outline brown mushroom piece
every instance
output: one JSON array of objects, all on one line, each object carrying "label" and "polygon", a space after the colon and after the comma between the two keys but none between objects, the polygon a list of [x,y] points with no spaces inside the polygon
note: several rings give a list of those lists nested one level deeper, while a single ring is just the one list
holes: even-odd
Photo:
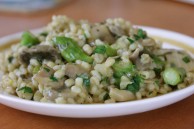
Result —
[{"label": "brown mushroom piece", "polygon": [[47,99],[53,101],[58,97],[58,92],[56,90],[50,89],[44,89],[43,92],[43,96]]},{"label": "brown mushroom piece", "polygon": [[140,48],[137,48],[132,54],[129,58],[130,59],[133,61],[135,61],[138,57],[140,52]]},{"label": "brown mushroom piece", "polygon": [[67,64],[65,67],[65,75],[71,78],[76,78],[76,76],[84,73],[88,73],[90,71],[86,69],[77,64]]},{"label": "brown mushroom piece", "polygon": [[29,62],[31,58],[35,58],[39,60],[47,59],[48,60],[53,60],[53,61],[60,58],[61,57],[57,50],[51,46],[47,45],[38,45],[36,46],[32,46],[34,47],[24,49],[19,55],[19,59],[22,64],[29,64]]},{"label": "brown mushroom piece", "polygon": [[118,102],[130,101],[136,99],[136,97],[131,91],[116,89],[118,88],[110,88],[110,93],[109,94],[110,98],[111,98]]},{"label": "brown mushroom piece", "polygon": [[149,47],[157,45],[156,44],[154,40],[155,39],[149,38],[145,39],[140,43],[145,47]]},{"label": "brown mushroom piece", "polygon": [[[166,61],[167,59],[168,64],[173,64],[177,66],[175,67],[183,68],[187,71],[185,72],[189,72],[194,71],[194,66],[193,68],[194,64],[194,60],[188,55],[187,54],[186,52],[180,51],[176,52],[178,51],[174,51],[170,53],[165,55],[166,57]],[[189,62],[184,62],[184,57],[188,57],[190,59]]]},{"label": "brown mushroom piece", "polygon": [[117,36],[118,36],[118,37],[123,35],[127,35],[127,34],[124,29],[123,29],[119,26],[111,25],[107,25],[109,30],[110,31],[112,35]]},{"label": "brown mushroom piece", "polygon": [[46,87],[50,87],[54,89],[58,89],[62,87],[63,87],[63,83],[64,81],[65,80],[61,79],[60,80],[53,77],[54,71],[54,70],[46,65],[43,65],[42,69],[34,76],[34,79],[40,84]]},{"label": "brown mushroom piece", "polygon": [[91,34],[95,39],[99,39],[106,42],[110,44],[114,43],[115,39],[114,40],[113,34],[112,36],[107,26],[103,24],[98,24],[93,26],[92,26],[91,30]]},{"label": "brown mushroom piece", "polygon": [[148,70],[150,66],[150,62],[149,64],[142,64],[139,57],[134,61],[134,63],[135,65],[138,70],[144,70],[142,71],[147,70]]},{"label": "brown mushroom piece", "polygon": [[[157,55],[157,56],[169,54],[173,52],[175,52],[175,50],[174,49],[170,49],[160,48],[162,49],[157,49],[153,50],[153,54]],[[177,50],[176,49],[176,51],[177,51]]]}]

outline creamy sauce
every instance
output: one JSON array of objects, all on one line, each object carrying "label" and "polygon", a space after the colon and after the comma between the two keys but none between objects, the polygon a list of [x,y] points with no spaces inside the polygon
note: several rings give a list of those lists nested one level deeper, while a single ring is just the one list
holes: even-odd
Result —
[{"label": "creamy sauce", "polygon": [[194,48],[188,45],[184,44],[184,42],[182,42],[170,39],[171,38],[165,38],[157,36],[150,36],[157,40],[164,42],[166,42],[170,44],[181,48],[185,50],[190,52],[190,53],[194,54]]},{"label": "creamy sauce", "polygon": [[11,48],[9,47],[15,44],[19,43],[20,39],[15,39],[13,40],[8,42],[2,45],[0,43],[0,51],[3,51],[9,48]]},{"label": "creamy sauce", "polygon": [[[166,42],[170,44],[181,48],[192,53],[193,55],[194,53],[194,48],[190,46],[185,44],[182,42],[181,42],[167,38],[165,38],[157,36],[150,36],[157,40],[164,42]],[[6,50],[7,49],[12,45],[18,43],[19,43],[20,40],[18,39],[14,39],[16,40],[13,40],[9,42],[5,43],[7,44],[1,45],[0,46],[0,51]]]}]

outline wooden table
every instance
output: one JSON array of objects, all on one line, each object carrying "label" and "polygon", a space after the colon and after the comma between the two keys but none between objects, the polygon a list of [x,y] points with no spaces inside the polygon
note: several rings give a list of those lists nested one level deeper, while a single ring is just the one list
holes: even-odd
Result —
[{"label": "wooden table", "polygon": [[[90,20],[94,22],[103,20],[109,17],[122,17],[136,24],[157,27],[171,30],[186,34],[190,36],[194,37],[194,5],[190,5],[172,1],[158,0],[111,0],[71,0],[71,1],[54,9],[31,14],[24,14],[14,13],[0,12],[0,36],[2,36],[16,32],[25,30],[35,28],[41,27],[45,25],[50,21],[50,17],[54,14],[64,14],[75,19],[81,19],[85,18]],[[194,129],[194,95],[186,99],[172,105],[156,110],[138,114],[126,116],[109,118],[93,119],[80,119],[60,118],[54,117],[44,116],[28,113],[10,108],[0,104],[0,129],[64,129],[102,129],[106,128],[113,129],[127,129],[125,128],[134,129]]]}]

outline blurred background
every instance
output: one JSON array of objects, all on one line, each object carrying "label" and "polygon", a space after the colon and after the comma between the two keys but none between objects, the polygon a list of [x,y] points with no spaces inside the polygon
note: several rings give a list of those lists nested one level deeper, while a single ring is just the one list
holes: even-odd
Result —
[{"label": "blurred background", "polygon": [[194,0],[0,0],[0,37],[16,32],[26,30],[34,28],[38,28],[46,25],[50,20],[52,15],[58,15],[56,14],[66,15],[77,20],[80,19],[87,19],[93,22],[98,22],[110,17],[121,17],[125,19],[130,21],[135,24],[142,25],[157,27],[171,30],[183,33],[194,37],[194,25],[193,27],[194,19]]}]

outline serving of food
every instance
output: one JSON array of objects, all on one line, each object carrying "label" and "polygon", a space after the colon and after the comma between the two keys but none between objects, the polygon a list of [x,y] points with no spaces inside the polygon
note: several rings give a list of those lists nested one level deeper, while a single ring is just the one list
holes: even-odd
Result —
[{"label": "serving of food", "polygon": [[17,96],[20,98],[34,101],[61,104],[88,104],[124,102],[138,100],[158,96],[182,89],[191,85],[194,81],[194,60],[186,51],[173,49],[167,49],[162,47],[162,43],[151,38],[143,29],[133,26],[131,23],[120,18],[112,19],[108,19],[100,23],[90,23],[85,20],[75,21],[65,16],[53,16],[52,21],[38,34],[33,34],[28,31],[24,31],[19,42],[11,46],[11,48],[5,50],[0,53],[0,69],[3,73],[0,84],[0,91],[6,93]]}]

